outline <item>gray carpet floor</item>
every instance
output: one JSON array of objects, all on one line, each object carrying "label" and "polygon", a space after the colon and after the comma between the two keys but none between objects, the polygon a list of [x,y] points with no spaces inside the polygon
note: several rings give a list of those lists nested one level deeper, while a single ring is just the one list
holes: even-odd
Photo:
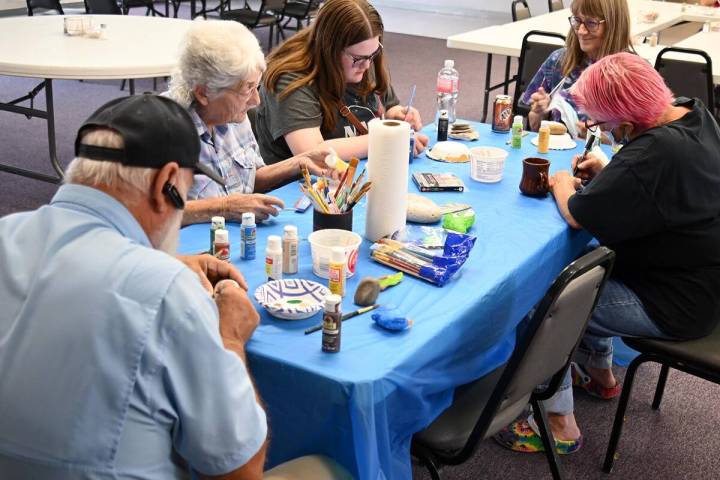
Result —
[{"label": "gray carpet floor", "polygon": [[[585,446],[577,453],[561,459],[567,479],[720,479],[720,386],[672,371],[661,410],[653,411],[650,407],[658,367],[641,367],[629,410],[614,473],[610,477],[600,471],[617,401],[603,402],[589,398],[580,392],[576,396],[576,414],[585,438]],[[412,85],[417,84],[415,103],[427,124],[434,116],[434,84],[436,75],[445,58],[454,58],[461,77],[458,113],[461,118],[480,120],[486,57],[480,54],[447,49],[441,40],[387,33],[384,42],[395,88],[402,102],[406,102]],[[56,81],[55,98],[58,154],[65,164],[71,159],[75,133],[80,124],[90,113],[104,102],[127,93],[119,90],[119,82],[77,81]],[[551,478],[543,455],[508,452],[490,440],[482,443],[473,458],[462,466],[444,468],[441,475],[448,480],[536,478]],[[46,127],[43,121],[0,111],[0,162],[52,172],[48,161]],[[49,201],[57,186],[0,172],[0,215],[36,208]],[[34,87],[36,81],[20,78],[0,77],[0,100],[4,101],[21,96]],[[495,81],[500,80],[506,59],[495,57],[493,67]],[[412,475],[418,480],[430,478],[425,470],[416,464]],[[139,81],[137,91],[152,89],[151,81]],[[266,44],[266,33],[259,33],[262,44]],[[37,98],[36,104],[43,105],[43,98]],[[621,377],[625,370],[618,369]]]}]

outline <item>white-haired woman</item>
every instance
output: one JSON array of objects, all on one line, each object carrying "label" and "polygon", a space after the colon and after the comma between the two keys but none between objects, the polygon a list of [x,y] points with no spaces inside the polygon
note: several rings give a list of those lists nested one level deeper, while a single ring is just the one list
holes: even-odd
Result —
[{"label": "white-haired woman", "polygon": [[253,212],[260,221],[276,214],[285,204],[278,198],[260,193],[269,191],[298,177],[303,164],[313,174],[324,174],[324,158],[329,150],[321,148],[298,155],[273,165],[264,164],[246,112],[259,105],[258,87],[265,65],[263,53],[255,36],[239,23],[231,21],[196,21],[187,34],[181,52],[178,67],[172,75],[168,96],[188,108],[196,126],[201,142],[200,160],[211,167],[226,180],[224,188],[202,175],[196,175],[190,192],[183,223],[207,222],[212,215],[223,215],[229,220],[239,220],[243,212]]}]

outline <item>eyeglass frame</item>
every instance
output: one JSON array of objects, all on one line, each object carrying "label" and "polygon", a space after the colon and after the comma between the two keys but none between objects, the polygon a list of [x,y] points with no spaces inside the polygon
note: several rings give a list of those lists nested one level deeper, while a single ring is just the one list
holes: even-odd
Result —
[{"label": "eyeglass frame", "polygon": [[[584,20],[577,16],[571,16],[567,18],[571,27],[574,31],[578,31],[581,26],[585,26],[586,30],[591,33],[595,32],[599,29],[601,24],[606,23],[605,19],[601,20],[589,19]],[[573,23],[574,18],[577,25],[576,27]],[[592,27],[591,25],[596,25]]]},{"label": "eyeglass frame", "polygon": [[248,98],[252,96],[255,92],[259,92],[261,84],[260,80],[256,85],[248,87],[248,83],[243,84],[243,91],[238,91],[230,87],[228,87],[221,90],[224,91],[230,92],[242,98]]},{"label": "eyeglass frame", "polygon": [[354,55],[344,50],[343,49],[343,53],[352,59],[352,68],[356,67],[358,63],[362,62],[367,61],[371,63],[377,56],[381,54],[384,48],[381,42],[378,47],[374,52],[369,55],[363,56]]}]

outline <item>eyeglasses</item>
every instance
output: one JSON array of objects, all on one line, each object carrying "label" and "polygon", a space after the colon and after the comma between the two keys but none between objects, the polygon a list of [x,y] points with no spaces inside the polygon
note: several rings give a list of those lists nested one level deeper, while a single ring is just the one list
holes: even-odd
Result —
[{"label": "eyeglasses", "polygon": [[584,25],[587,31],[592,33],[597,31],[602,23],[606,23],[606,20],[585,19],[584,20],[576,16],[572,16],[568,18],[569,22],[574,31],[578,31],[581,25]]},{"label": "eyeglasses", "polygon": [[231,92],[236,95],[242,98],[248,97],[252,95],[256,92],[259,91],[260,85],[259,83],[254,85],[251,83],[249,84],[243,84],[242,90],[238,90],[231,88],[226,88],[225,91]]},{"label": "eyeglasses", "polygon": [[588,120],[584,120],[586,130],[594,134],[597,133],[599,126],[606,122],[601,121],[592,123],[588,123]]},{"label": "eyeglasses", "polygon": [[381,53],[383,49],[383,45],[379,43],[378,48],[371,54],[366,56],[362,56],[354,55],[348,52],[344,51],[343,53],[352,58],[352,67],[356,67],[358,63],[366,61],[371,62]]}]

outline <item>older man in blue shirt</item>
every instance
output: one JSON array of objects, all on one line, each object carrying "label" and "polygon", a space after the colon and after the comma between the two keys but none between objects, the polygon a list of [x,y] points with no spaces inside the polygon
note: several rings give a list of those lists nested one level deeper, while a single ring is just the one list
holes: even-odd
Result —
[{"label": "older man in blue shirt", "polygon": [[[192,469],[200,475],[230,475],[234,478],[262,478],[267,431],[265,414],[258,402],[244,359],[244,346],[260,319],[246,293],[244,279],[233,267],[210,258],[183,258],[201,277],[171,255],[175,251],[185,199],[196,169],[215,178],[214,172],[198,167],[199,141],[188,113],[172,100],[146,95],[113,100],[94,113],[79,130],[75,158],[65,180],[50,204],[32,212],[11,215],[0,220],[0,472],[3,479],[155,479],[187,477]],[[203,285],[216,284],[214,300]]]}]

